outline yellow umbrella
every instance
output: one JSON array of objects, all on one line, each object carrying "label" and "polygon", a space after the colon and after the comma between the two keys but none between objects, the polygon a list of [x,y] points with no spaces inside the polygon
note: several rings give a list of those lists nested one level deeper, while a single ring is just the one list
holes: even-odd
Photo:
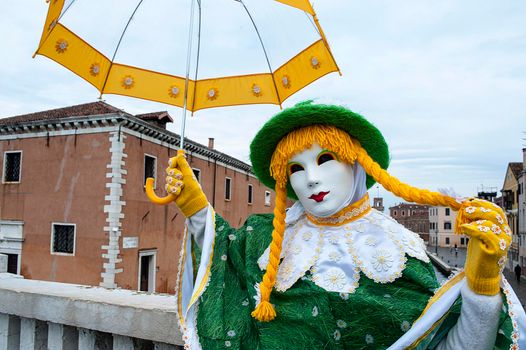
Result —
[{"label": "yellow umbrella", "polygon": [[[93,85],[102,94],[117,94],[150,100],[186,108],[192,112],[206,108],[250,104],[275,104],[280,105],[290,96],[315,80],[331,72],[339,71],[312,6],[308,0],[278,0],[279,3],[286,4],[306,13],[314,23],[320,38],[276,68],[265,72],[198,79],[175,75],[169,72],[156,71],[115,61],[115,57],[121,41],[111,57],[111,53],[105,54],[95,47],[86,39],[82,38],[61,22],[67,17],[68,8],[76,6],[75,1],[70,1],[65,7],[65,0],[49,0],[49,8],[41,39],[36,53],[47,57],[62,65]],[[124,30],[121,40],[136,11],[140,11],[143,1],[139,1]],[[200,0],[192,0],[192,3],[197,3],[201,9]],[[231,0],[237,2],[245,6],[242,0]],[[95,27],[101,23],[93,23]]]}]

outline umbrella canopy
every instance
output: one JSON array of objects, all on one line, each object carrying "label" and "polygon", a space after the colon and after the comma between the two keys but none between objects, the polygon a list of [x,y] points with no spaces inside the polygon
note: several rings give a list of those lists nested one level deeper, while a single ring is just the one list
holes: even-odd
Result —
[{"label": "umbrella canopy", "polygon": [[[186,108],[192,112],[206,108],[247,104],[281,104],[285,99],[317,79],[338,69],[315,13],[308,0],[135,0],[108,1],[98,0],[51,0],[41,39],[36,53],[54,60],[90,83],[102,94],[118,94],[155,101]],[[196,12],[189,9],[196,5]]]}]

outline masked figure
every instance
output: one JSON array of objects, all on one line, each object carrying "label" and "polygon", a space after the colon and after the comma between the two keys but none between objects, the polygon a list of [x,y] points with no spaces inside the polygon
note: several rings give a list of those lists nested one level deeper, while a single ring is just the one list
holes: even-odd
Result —
[{"label": "masked figure", "polygon": [[[262,183],[276,190],[274,215],[251,215],[241,229],[231,228],[210,206],[183,155],[171,158],[166,189],[176,196],[176,203],[187,218],[187,228],[181,256],[177,295],[178,313],[186,349],[418,349],[516,349],[520,345],[526,346],[526,317],[520,303],[501,273],[512,236],[501,208],[476,198],[460,201],[436,192],[418,189],[401,182],[386,172],[389,161],[388,147],[380,132],[364,118],[343,107],[304,102],[275,116],[264,125],[251,144],[251,159],[254,172]],[[367,190],[377,181],[396,195],[410,202],[451,207],[458,211],[456,230],[470,236],[465,270],[450,279],[442,287],[438,284],[421,238],[382,213],[370,208]],[[290,208],[285,209],[287,197],[298,201]]]}]

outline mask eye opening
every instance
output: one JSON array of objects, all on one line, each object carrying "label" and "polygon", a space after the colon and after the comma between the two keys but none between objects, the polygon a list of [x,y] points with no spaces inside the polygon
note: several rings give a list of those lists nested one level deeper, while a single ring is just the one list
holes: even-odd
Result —
[{"label": "mask eye opening", "polygon": [[324,150],[320,152],[317,157],[317,162],[318,166],[323,164],[327,162],[332,160],[336,160],[339,161],[339,158],[336,153],[333,152],[328,150]]},{"label": "mask eye opening", "polygon": [[287,170],[289,177],[293,174],[299,171],[303,171],[304,169],[304,168],[300,163],[294,162],[290,162],[287,167]]}]

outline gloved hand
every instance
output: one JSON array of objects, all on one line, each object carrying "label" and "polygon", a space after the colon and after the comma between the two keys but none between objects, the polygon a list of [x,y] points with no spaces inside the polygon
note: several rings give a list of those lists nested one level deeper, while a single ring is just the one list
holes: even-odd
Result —
[{"label": "gloved hand", "polygon": [[467,256],[465,266],[465,272],[468,284],[471,290],[478,294],[487,295],[494,295],[498,293],[500,289],[500,275],[506,261],[507,252],[509,248],[512,238],[512,234],[505,215],[501,208],[487,201],[479,199],[473,198],[463,202],[458,214],[456,226],[457,232],[468,235],[470,238],[468,245]]},{"label": "gloved hand", "polygon": [[183,150],[179,150],[177,156],[170,159],[169,162],[169,167],[165,169],[167,174],[165,190],[174,195],[176,204],[185,216],[186,217],[190,217],[208,205],[208,201],[203,191],[187,161]]}]

